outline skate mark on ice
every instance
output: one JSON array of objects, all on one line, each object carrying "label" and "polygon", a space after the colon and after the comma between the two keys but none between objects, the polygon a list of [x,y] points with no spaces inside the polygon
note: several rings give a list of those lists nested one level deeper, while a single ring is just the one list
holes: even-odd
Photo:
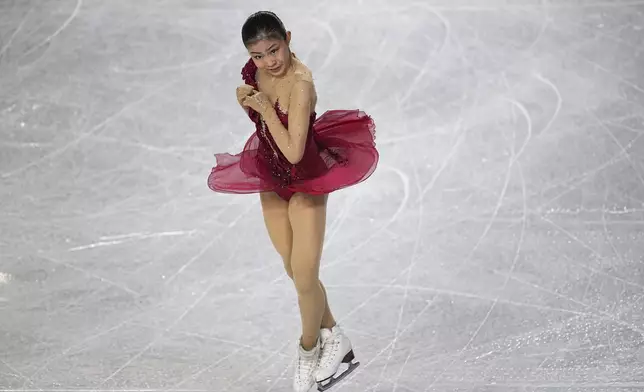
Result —
[{"label": "skate mark on ice", "polygon": [[[619,315],[615,315],[605,311],[595,306],[586,303],[581,300],[576,300],[543,287],[534,283],[529,282],[519,278],[513,277],[512,279],[523,284],[560,298],[564,299],[592,311],[585,314],[586,315],[599,318],[603,320],[612,322],[637,332],[643,336],[644,336],[644,330],[636,325],[619,319]],[[625,312],[631,310],[627,308]]]},{"label": "skate mark on ice", "polygon": [[[605,259],[605,257],[599,252],[584,242],[576,236],[568,231],[548,218],[542,217],[541,219],[548,223],[561,232],[579,244],[584,248],[588,250],[596,256],[601,259]],[[593,272],[593,273],[602,275],[633,286],[640,289],[644,289],[644,285],[621,278],[596,269],[590,266],[583,264],[579,264],[579,266]]]},{"label": "skate mark on ice", "polygon": [[232,228],[244,217],[249,213],[251,209],[257,205],[258,201],[256,198],[252,203],[250,203],[246,209],[241,213],[222,230],[210,241],[204,246],[190,259],[175,272],[175,273],[168,277],[165,283],[167,285],[180,275],[191,265],[207,252],[216,242],[223,238],[226,233]]},{"label": "skate mark on ice", "polygon": [[82,0],[78,0],[75,7],[71,14],[55,32],[46,38],[44,40],[27,51],[20,56],[19,59],[23,58],[34,52],[43,46],[49,43],[56,37],[66,29],[77,16],[79,12],[82,5]]},{"label": "skate mark on ice", "polygon": [[[248,385],[252,379],[249,380],[249,377],[253,375],[257,376],[269,369],[272,364],[271,361],[277,356],[281,356],[283,351],[293,343],[287,342],[277,350],[263,360],[237,379],[229,384],[230,388],[240,389],[243,391],[248,391],[248,388],[241,388]],[[268,362],[270,362],[268,366],[261,368]],[[289,364],[283,373],[287,371],[290,366]],[[243,384],[241,382],[247,379],[247,382]]]},{"label": "skate mark on ice", "polygon": [[360,198],[360,194],[355,195],[350,195],[347,200],[343,203],[342,207],[337,216],[335,220],[330,224],[329,229],[329,234],[325,238],[323,248],[323,250],[328,248],[333,242],[336,236],[340,231],[346,220],[351,214],[351,208]]},{"label": "skate mark on ice", "polygon": [[0,60],[4,54],[11,46],[13,42],[13,41],[17,35],[22,29],[24,25],[32,11],[33,11],[34,8],[33,5],[25,15],[17,27],[9,38],[6,44],[1,48],[0,49]]},{"label": "skate mark on ice", "polygon": [[[541,211],[547,206],[575,189],[589,178],[595,175],[603,170],[627,159],[622,150],[621,152],[616,153],[603,163],[581,174],[573,176],[548,188],[543,189],[543,193],[560,186],[564,183],[568,182],[570,184],[566,186],[564,190],[550,199],[542,203],[539,207]],[[628,148],[638,141],[639,139],[644,133],[639,133],[627,146]]]},{"label": "skate mark on ice", "polygon": [[[487,226],[473,248],[469,253],[465,261],[468,261],[473,255],[489,232],[500,209],[511,178],[512,170],[527,146],[530,142],[532,135],[532,120],[526,108],[520,103],[513,99],[508,99],[509,102],[516,106],[523,115],[527,123],[527,136],[517,152],[514,151],[514,143],[511,147],[512,154],[508,162],[508,168],[506,172],[505,181],[500,196],[497,200],[496,208]],[[503,286],[502,291],[505,289],[518,260],[518,255],[520,251],[524,236],[526,221],[526,215],[527,211],[525,182],[519,165],[519,172],[521,176],[523,196],[523,212],[524,216],[520,240],[511,269],[507,276]],[[488,311],[481,322],[468,341],[459,351],[459,357],[466,350],[476,337],[487,321],[489,317],[499,300],[498,295],[491,305]],[[443,374],[456,362],[456,357],[435,377],[433,381],[425,390],[426,391],[433,387]],[[465,262],[462,262],[459,271],[463,269]]]},{"label": "skate mark on ice", "polygon": [[410,188],[408,175],[398,168],[386,165],[382,165],[379,167],[383,170],[390,170],[399,176],[403,185],[403,198],[394,214],[381,226],[376,230],[372,231],[370,235],[364,240],[355,246],[345,254],[339,257],[333,262],[321,265],[320,269],[326,269],[336,265],[350,258],[353,254],[372,241],[376,237],[386,230],[387,230],[390,225],[397,221],[400,215],[406,207],[410,196]]},{"label": "skate mark on ice", "polygon": [[[101,387],[111,380],[145,353],[156,344],[171,330],[179,323],[216,287],[219,282],[217,279],[213,279],[212,281],[196,300],[190,305],[186,309],[181,315],[165,327],[162,333],[158,336],[152,339],[147,345],[132,356],[122,365],[109,376],[100,383]],[[224,263],[230,262],[235,255],[239,244],[237,243],[233,248],[228,258]]]},{"label": "skate mark on ice", "polygon": [[[107,329],[98,332],[85,338],[79,342],[67,347],[58,354],[53,355],[47,358],[42,365],[33,372],[30,377],[32,379],[39,374],[55,361],[63,358],[75,349],[78,349],[94,340],[109,334],[120,329],[131,321],[142,315],[136,314]],[[26,389],[26,381],[21,388]]]},{"label": "skate mark on ice", "polygon": [[[543,334],[553,333],[559,331],[572,325],[576,325],[581,322],[580,320],[585,317],[591,317],[596,316],[596,313],[590,312],[585,312],[569,311],[565,310],[561,310],[575,315],[574,317],[560,321],[552,325],[521,333],[509,336],[503,336],[490,341],[486,341],[484,346],[504,345],[503,341],[522,340]],[[538,285],[513,276],[512,280],[532,287],[560,298],[567,300],[571,302],[576,302],[573,298],[564,295]],[[627,307],[622,309],[621,313],[627,313],[637,304],[634,302]],[[450,356],[449,355],[433,356],[439,360],[444,360],[441,358]],[[505,345],[508,350],[512,350],[513,345],[506,343]],[[583,303],[579,304],[585,308],[590,309],[591,306]],[[471,356],[463,358],[464,361],[477,358]],[[488,355],[501,351],[493,350],[484,355]],[[620,315],[614,315],[616,318]],[[597,311],[597,308],[592,309]]]},{"label": "skate mark on ice", "polygon": [[[608,229],[608,225],[606,217],[605,207],[602,211],[602,224],[604,235],[612,250],[614,255],[619,259],[620,265],[625,265],[625,261],[620,253],[617,249],[611,237],[612,237]],[[611,258],[609,256],[607,259],[610,264],[610,268],[612,269],[614,268],[614,264]],[[608,197],[608,187],[605,192],[604,201],[606,204]],[[621,286],[624,286],[623,281]]]},{"label": "skate mark on ice", "polygon": [[220,53],[226,53],[222,56],[221,54],[214,55],[205,59],[193,62],[186,62],[176,65],[171,65],[154,68],[140,69],[127,69],[116,67],[111,69],[114,73],[132,75],[149,75],[177,71],[187,71],[207,65],[212,64],[220,64],[220,66],[228,63],[233,57],[233,55],[238,46],[236,41],[233,45],[232,43],[225,47],[217,50]]},{"label": "skate mark on ice", "polygon": [[[38,391],[44,391],[34,383],[31,379],[2,359],[0,357],[0,364],[4,365],[7,368],[17,376],[23,380],[23,387],[21,388],[25,389],[27,383],[31,385],[33,387]],[[0,375],[2,374],[1,372]]]},{"label": "skate mark on ice", "polygon": [[[400,331],[405,308],[407,304],[411,278],[413,269],[416,264],[416,259],[420,245],[421,231],[424,215],[423,202],[422,197],[420,198],[418,212],[418,221],[416,231],[416,238],[415,238],[409,265],[406,272],[406,280],[403,292],[403,300],[398,313],[398,317],[394,334],[389,353],[382,368],[376,384],[373,388],[374,390],[379,386],[391,360],[399,338],[400,338]],[[413,172],[417,189],[419,193],[423,191],[420,187],[420,180],[417,169],[413,167]],[[398,379],[396,379],[394,383],[394,392],[398,386]],[[435,174],[434,179],[438,177],[441,171]],[[401,371],[404,369],[404,364]]]},{"label": "skate mark on ice", "polygon": [[279,382],[286,379],[289,369],[294,365],[295,361],[293,358],[280,374],[276,380],[270,385],[266,391],[266,392],[270,392],[277,386]]},{"label": "skate mark on ice", "polygon": [[601,65],[596,62],[578,54],[577,54],[580,58],[586,61],[596,67],[596,68],[601,70],[613,77],[619,81],[631,87],[640,93],[644,93],[644,88],[641,87],[610,70]]},{"label": "skate mark on ice", "polygon": [[[415,170],[414,173],[417,179],[416,183],[419,193],[419,219],[417,231],[417,236],[414,245],[410,264],[404,273],[407,273],[407,281],[404,287],[400,288],[404,291],[404,300],[401,306],[396,327],[394,339],[390,343],[385,351],[389,351],[387,359],[376,384],[369,389],[374,390],[380,386],[380,383],[393,354],[397,342],[407,329],[401,333],[400,329],[402,321],[402,317],[410,288],[410,282],[411,272],[416,263],[415,259],[417,254],[420,240],[420,229],[422,225],[424,213],[423,208],[423,203],[424,197],[427,191],[431,190],[451,159],[463,139],[465,133],[462,132],[454,146],[453,146],[447,159],[443,161],[442,165],[427,185],[424,191],[420,187],[420,181]],[[411,352],[403,366],[402,366],[398,376],[394,382],[394,390],[398,389],[398,382],[404,370],[405,366],[411,355]],[[388,289],[398,286],[388,285],[384,287]],[[456,128],[459,129],[462,118],[458,122]],[[384,351],[378,354],[379,357]],[[394,280],[398,280],[399,276]]]},{"label": "skate mark on ice", "polygon": [[[513,168],[529,143],[532,137],[532,120],[524,106],[515,100],[511,99],[506,99],[512,104],[516,106],[526,119],[528,133],[518,152],[514,153],[514,146],[511,147],[512,153],[508,161],[508,167],[506,171],[504,182],[494,208],[493,208],[485,226],[483,232],[465,258],[459,263],[459,267],[453,275],[456,276],[465,268],[465,264],[469,261],[478,249],[496,221],[496,219],[501,208],[507,192],[511,178]],[[522,196],[525,202],[526,197]]]},{"label": "skate mark on ice", "polygon": [[427,388],[426,390],[434,386],[440,377],[453,366],[459,356],[460,356],[468,349],[480,331],[487,322],[492,312],[498,303],[501,295],[505,291],[514,271],[519,259],[525,235],[527,222],[527,208],[525,196],[526,192],[525,180],[523,176],[520,163],[517,165],[521,177],[523,196],[524,194],[523,216],[519,241],[517,245],[510,271],[506,274],[504,282],[499,293],[493,300],[491,305],[483,319],[466,344],[459,351],[456,358],[453,359],[439,374]]},{"label": "skate mark on ice", "polygon": [[50,152],[35,160],[18,168],[12,170],[1,174],[0,178],[8,178],[60,155],[66,152],[66,151],[97,132],[103,129],[103,127],[119,117],[129,110],[144,102],[155,95],[179,82],[183,78],[178,78],[174,80],[166,83],[155,89],[141,98],[126,105],[112,115],[102,121],[63,146],[55,150]]},{"label": "skate mark on ice", "polygon": [[[369,77],[358,93],[355,100],[359,105],[361,105],[365,95],[373,89],[380,77],[380,75],[386,67],[382,66],[377,68],[376,69],[375,75]],[[386,47],[389,42],[385,36],[380,44],[376,52],[378,57],[380,57],[383,64],[388,64],[393,56],[394,58],[395,51],[391,51],[388,58],[382,59]]]},{"label": "skate mark on ice", "polygon": [[108,239],[103,240],[91,244],[69,248],[68,251],[73,252],[83,250],[92,249],[100,247],[119,245],[126,243],[133,242],[137,240],[141,240],[154,238],[184,236],[187,235],[189,236],[195,234],[197,230],[193,230],[189,231],[174,231],[154,233],[142,233],[135,235],[128,235],[115,238],[110,240]]},{"label": "skate mark on ice", "polygon": [[[275,354],[275,352],[258,346],[254,346],[233,340],[221,338],[220,337],[207,335],[200,333],[178,330],[172,332],[178,336],[197,338],[203,340],[227,344],[235,346],[239,349],[266,354]],[[153,325],[149,325],[142,322],[138,322],[128,322],[128,325],[133,326],[137,326],[160,332],[165,332],[164,328]],[[221,302],[223,297],[229,296],[227,297],[235,296],[235,294],[230,294],[223,296],[218,296],[216,300],[217,302]],[[284,354],[278,353],[281,356],[286,357]]]},{"label": "skate mark on ice", "polygon": [[123,139],[102,135],[95,135],[93,139],[94,141],[109,144],[117,144],[118,146],[129,147],[134,147],[145,151],[162,155],[166,155],[183,160],[188,160],[196,164],[203,165],[207,165],[211,164],[211,161],[197,156],[190,155],[195,153],[193,148],[182,149],[171,147],[173,148],[166,148],[138,141],[130,141]]},{"label": "skate mark on ice", "polygon": [[540,81],[552,88],[557,97],[557,102],[555,111],[550,119],[544,127],[539,133],[540,136],[547,132],[555,121],[560,112],[563,105],[563,100],[560,92],[556,85],[548,79],[544,77],[540,74],[536,74],[535,77]]},{"label": "skate mark on ice", "polygon": [[[543,310],[556,311],[573,314],[579,317],[588,316],[592,314],[566,309],[561,309],[525,303],[519,303],[509,300],[498,299],[497,303],[503,303],[518,306],[530,307]],[[445,290],[433,289],[422,287],[412,287],[416,290],[426,290],[438,292],[442,294],[455,295],[459,295],[465,297],[485,300],[494,301],[494,299],[468,293],[463,293]],[[400,333],[400,337],[406,334],[426,312],[433,303],[433,299],[425,301],[427,302],[423,308]],[[357,369],[354,373],[356,375],[365,370],[372,364],[379,359],[382,354],[389,350],[393,343],[393,339],[382,349],[375,355],[364,365]],[[386,286],[387,288],[396,287],[402,290],[405,287],[399,286]],[[337,389],[342,389],[344,385],[340,385]],[[517,336],[523,336],[524,334]]]},{"label": "skate mark on ice", "polygon": [[340,46],[338,37],[334,30],[329,23],[320,18],[311,18],[312,22],[316,24],[322,28],[327,32],[330,39],[330,47],[328,52],[326,52],[325,58],[323,63],[320,67],[316,67],[316,72],[320,73],[327,68],[338,55]]},{"label": "skate mark on ice", "polygon": [[459,119],[455,125],[454,130],[459,135],[455,143],[451,147],[446,157],[442,161],[441,165],[437,171],[433,175],[429,183],[422,189],[416,202],[421,203],[429,191],[432,190],[436,182],[440,176],[447,167],[457,153],[462,144],[465,139],[467,134],[466,130],[462,129],[462,125],[463,119],[459,117]]},{"label": "skate mark on ice", "polygon": [[[438,296],[439,295],[458,297],[469,299],[474,299],[489,302],[493,302],[495,301],[501,304],[505,304],[520,307],[542,310],[558,312],[577,315],[588,315],[591,313],[582,312],[568,309],[523,302],[499,298],[493,297],[488,297],[483,295],[451,290],[441,289],[430,287],[410,285],[409,290],[434,293]],[[380,285],[374,284],[357,284],[353,285],[328,285],[328,288],[342,289],[351,288],[374,288],[393,289],[403,291],[406,286],[391,284]],[[346,316],[342,319],[345,320]]]},{"label": "skate mark on ice", "polygon": [[451,26],[448,20],[431,6],[424,3],[414,2],[411,7],[418,7],[428,11],[433,14],[442,22],[444,31],[443,39],[440,48],[432,55],[426,56],[423,64],[413,80],[409,85],[399,103],[403,105],[406,103],[420,85],[420,81],[424,79],[429,69],[429,62],[434,59],[435,56],[440,56],[447,44],[451,35]]},{"label": "skate mark on ice", "polygon": [[547,12],[547,7],[544,7],[545,14],[539,31],[537,35],[530,45],[524,51],[528,52],[532,51],[541,40],[548,28],[552,24],[553,20],[549,16]]},{"label": "skate mark on ice", "polygon": [[[41,163],[63,154],[69,149],[89,137],[100,131],[103,127],[119,117],[126,112],[176,84],[182,80],[185,76],[181,75],[171,81],[166,83],[146,94],[141,98],[126,105],[118,111],[79,136],[61,147],[44,155],[44,156],[18,168],[6,173],[0,173],[0,178],[7,178],[24,171]],[[66,24],[54,35],[48,39],[52,39],[55,35],[59,34],[62,29],[68,25],[79,10],[75,10],[75,12]],[[217,61],[220,70],[227,62],[225,61]],[[228,51],[224,58],[231,59],[233,51]],[[81,6],[82,0],[78,0],[77,9]],[[199,63],[198,66],[208,64],[208,61]],[[231,48],[234,46],[231,42]]]},{"label": "skate mark on ice", "polygon": [[[196,233],[200,233],[203,231],[208,231],[204,228],[214,222],[230,208],[235,202],[231,200],[210,218],[206,220],[202,220],[200,225],[194,230]],[[186,236],[181,238],[177,241],[171,246],[163,250],[159,255],[158,259],[162,259],[179,247],[184,245],[187,240],[193,238],[189,236]],[[157,261],[152,259],[150,262],[141,264],[138,268],[134,269],[131,273],[133,275],[138,273],[142,270],[149,267]]]},{"label": "skate mark on ice", "polygon": [[[608,223],[606,217],[606,209],[604,208],[602,212],[602,217],[603,229],[606,240],[609,244],[613,252],[619,260],[620,264],[618,265],[623,266],[627,264],[626,260],[624,259],[622,255],[617,249],[612,238],[612,236],[608,229]],[[625,295],[626,291],[626,284],[624,281],[617,279],[621,283],[622,289],[620,296]],[[611,311],[611,313],[615,313],[616,308],[620,302],[615,301],[613,304]],[[615,266],[612,260],[613,259],[609,257],[605,259],[608,260],[610,264],[610,270],[614,269]],[[632,307],[644,297],[644,293],[639,296],[638,300],[633,302]],[[607,202],[609,190],[607,187],[605,194],[605,204]]]},{"label": "skate mark on ice", "polygon": [[215,368],[222,363],[240,352],[242,352],[243,348],[239,348],[222,357],[218,360],[214,362],[206,367],[188,376],[180,381],[173,386],[176,390],[186,383],[190,381],[194,381],[200,376],[206,372],[211,370]]},{"label": "skate mark on ice", "polygon": [[[378,359],[387,351],[389,350],[394,343],[392,339],[383,349],[382,349],[377,353],[365,364],[357,368],[352,374],[356,376],[366,369]],[[428,300],[426,304],[423,308],[412,320],[401,332],[400,335],[405,335],[408,330],[415,325],[417,321],[421,318],[430,307],[434,303]],[[343,383],[335,387],[339,390],[348,385],[347,383]]]},{"label": "skate mark on ice", "polygon": [[[644,187],[644,179],[641,174],[636,163],[633,160],[627,148],[623,145],[620,142],[612,131],[606,126],[605,122],[598,118],[596,114],[586,107],[586,111],[611,138],[614,142],[619,148],[622,154],[625,156],[640,182]],[[633,146],[630,144],[629,148]]]},{"label": "skate mark on ice", "polygon": [[68,268],[75,271],[80,272],[88,277],[95,279],[133,295],[137,297],[141,296],[141,293],[133,290],[124,285],[98,275],[90,271],[72,264],[57,260],[49,256],[41,255],[37,257],[39,257],[51,263]]}]

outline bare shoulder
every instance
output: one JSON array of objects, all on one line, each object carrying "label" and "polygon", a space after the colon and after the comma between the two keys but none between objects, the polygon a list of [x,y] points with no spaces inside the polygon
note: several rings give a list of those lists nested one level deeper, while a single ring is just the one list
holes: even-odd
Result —
[{"label": "bare shoulder", "polygon": [[313,84],[313,78],[312,71],[304,64],[301,61],[297,60],[295,65],[294,78],[296,83],[301,82],[307,82]]},{"label": "bare shoulder", "polygon": [[295,70],[294,75],[294,82],[292,94],[303,95],[307,97],[311,101],[312,107],[315,107],[317,100],[317,94],[313,78],[313,74],[311,70],[302,63],[298,61],[298,64]]},{"label": "bare shoulder", "polygon": [[294,74],[295,80],[296,83],[303,82],[313,84],[313,79],[312,72],[309,70],[301,70],[303,71],[296,70]]}]

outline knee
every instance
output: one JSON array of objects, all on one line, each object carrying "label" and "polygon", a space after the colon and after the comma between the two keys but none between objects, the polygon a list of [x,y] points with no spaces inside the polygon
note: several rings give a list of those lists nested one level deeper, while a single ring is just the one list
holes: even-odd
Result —
[{"label": "knee", "polygon": [[286,273],[291,280],[293,280],[294,279],[293,270],[290,264],[290,261],[284,260],[284,268]]},{"label": "knee", "polygon": [[299,295],[305,295],[319,289],[319,281],[316,275],[310,271],[299,269],[291,269],[292,277],[293,282],[294,280],[295,287]]}]

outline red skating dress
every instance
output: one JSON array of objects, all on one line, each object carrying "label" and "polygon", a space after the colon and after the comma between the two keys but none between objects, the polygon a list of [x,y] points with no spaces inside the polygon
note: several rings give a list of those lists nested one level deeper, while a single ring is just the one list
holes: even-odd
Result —
[{"label": "red skating dress", "polygon": [[[242,152],[232,155],[227,153],[215,154],[216,164],[208,178],[208,185],[211,190],[222,193],[246,194],[273,191],[285,200],[289,200],[293,194],[298,192],[315,195],[326,194],[365,181],[374,171],[380,158],[375,146],[375,124],[367,114],[358,110],[331,110],[316,119],[316,114],[312,113],[303,158],[296,164],[291,164],[280,151],[265,124],[258,113],[249,108],[249,117],[255,124],[256,130],[247,141]],[[256,77],[257,68],[251,58],[242,70],[242,78],[245,83],[258,89]],[[288,128],[288,115],[276,102],[275,109],[283,125]]]}]

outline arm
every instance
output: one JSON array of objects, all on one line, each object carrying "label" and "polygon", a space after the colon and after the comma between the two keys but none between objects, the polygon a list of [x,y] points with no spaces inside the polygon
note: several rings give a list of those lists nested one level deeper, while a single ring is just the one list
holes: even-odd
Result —
[{"label": "arm", "polygon": [[264,114],[264,119],[268,129],[280,150],[290,163],[295,164],[301,160],[304,153],[305,145],[309,129],[311,112],[311,106],[314,94],[314,88],[311,81],[301,80],[295,83],[292,89],[288,111],[288,128],[284,127],[273,107],[268,108]]}]

